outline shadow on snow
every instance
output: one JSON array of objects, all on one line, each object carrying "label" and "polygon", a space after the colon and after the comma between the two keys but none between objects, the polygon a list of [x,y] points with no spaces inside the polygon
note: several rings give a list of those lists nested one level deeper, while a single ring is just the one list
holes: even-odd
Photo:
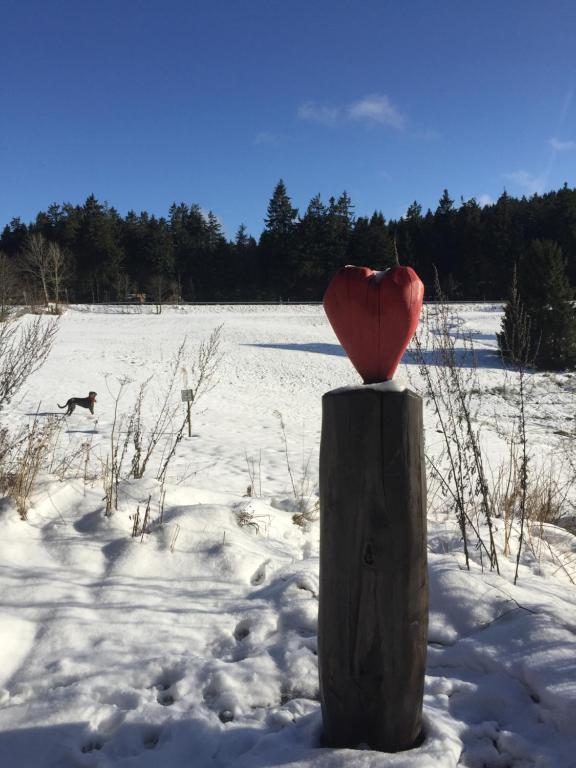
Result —
[{"label": "shadow on snow", "polygon": [[[499,352],[494,349],[474,349],[474,356],[468,351],[456,349],[454,354],[457,367],[468,368],[474,367],[483,368],[504,368]],[[343,357],[347,356],[340,344],[316,343],[259,343],[246,345],[253,347],[322,354]],[[435,350],[425,350],[422,354],[422,361],[427,365],[445,366],[445,364],[439,351]],[[408,350],[403,356],[401,362],[406,365],[420,365],[413,351]]]}]

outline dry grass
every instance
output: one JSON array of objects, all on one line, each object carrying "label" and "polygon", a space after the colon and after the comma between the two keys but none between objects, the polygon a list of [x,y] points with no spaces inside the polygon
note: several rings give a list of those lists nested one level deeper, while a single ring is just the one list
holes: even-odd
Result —
[{"label": "dry grass", "polygon": [[0,449],[0,490],[13,500],[21,519],[27,519],[31,498],[39,472],[47,465],[49,456],[53,450],[55,440],[59,430],[58,419],[53,417],[41,422],[36,416],[31,424],[22,429],[16,437],[10,438],[6,430],[1,434],[2,445]]},{"label": "dry grass", "polygon": [[294,469],[288,446],[288,441],[284,419],[280,412],[275,410],[274,414],[279,420],[286,466],[289,478],[296,511],[292,518],[293,523],[302,527],[308,527],[319,518],[319,502],[314,497],[314,489],[311,477],[311,464],[312,454],[303,457],[299,471]]},{"label": "dry grass", "polygon": [[258,534],[263,526],[267,531],[270,523],[270,517],[266,515],[257,515],[252,507],[250,502],[241,505],[235,512],[236,522],[240,528],[248,528]]},{"label": "dry grass", "polygon": [[[497,515],[488,480],[487,467],[477,417],[478,400],[474,395],[480,390],[474,345],[469,335],[462,331],[462,321],[447,304],[437,286],[437,304],[427,309],[418,332],[415,336],[411,352],[424,382],[424,398],[434,411],[437,423],[436,431],[441,437],[442,447],[437,458],[427,451],[426,460],[436,491],[450,501],[460,530],[466,567],[468,568],[472,550],[478,551],[482,568],[487,560],[490,568],[499,572],[498,556],[494,537],[493,518]],[[487,525],[487,539],[482,533],[481,523]]]},{"label": "dry grass", "polygon": [[573,509],[573,491],[576,486],[576,440],[568,439],[559,455],[568,456],[560,466],[552,461],[545,467],[538,463],[538,450],[531,445],[527,426],[529,409],[536,408],[537,396],[530,385],[529,364],[532,349],[520,339],[515,361],[505,373],[505,385],[501,391],[509,393],[508,404],[513,405],[512,428],[498,433],[508,446],[508,455],[491,475],[486,442],[481,434],[479,414],[483,399],[491,394],[479,382],[474,345],[471,337],[463,332],[461,320],[444,301],[428,309],[415,340],[412,353],[424,381],[424,398],[436,415],[436,430],[439,442],[434,455],[428,450],[426,457],[429,470],[429,502],[451,506],[459,525],[466,565],[476,550],[482,565],[486,555],[491,566],[499,570],[494,533],[494,520],[498,518],[504,521],[504,555],[515,559],[516,567],[514,579],[516,584],[523,547],[538,525],[545,538],[547,525],[564,525]]}]

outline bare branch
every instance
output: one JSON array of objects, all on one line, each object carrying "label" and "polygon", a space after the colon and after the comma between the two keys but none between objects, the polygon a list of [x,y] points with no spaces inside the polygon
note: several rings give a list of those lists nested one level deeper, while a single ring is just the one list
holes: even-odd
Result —
[{"label": "bare branch", "polygon": [[43,317],[38,317],[30,322],[23,321],[0,324],[0,410],[8,403],[30,376],[43,365],[50,351],[58,329],[58,318],[47,319]]}]

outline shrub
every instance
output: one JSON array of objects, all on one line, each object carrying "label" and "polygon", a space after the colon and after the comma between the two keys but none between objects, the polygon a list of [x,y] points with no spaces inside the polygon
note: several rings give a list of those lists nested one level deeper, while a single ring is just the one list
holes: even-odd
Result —
[{"label": "shrub", "polygon": [[574,306],[574,292],[568,280],[565,261],[560,247],[556,242],[548,240],[534,240],[520,264],[518,279],[519,296],[524,306],[529,322],[530,346],[535,350],[534,363],[539,369],[566,369],[576,365],[576,310]]},{"label": "shrub", "polygon": [[48,320],[42,317],[38,317],[29,323],[10,321],[0,325],[0,410],[8,403],[16,393],[24,384],[30,375],[40,368],[45,361],[51,349],[58,327],[58,318]]}]

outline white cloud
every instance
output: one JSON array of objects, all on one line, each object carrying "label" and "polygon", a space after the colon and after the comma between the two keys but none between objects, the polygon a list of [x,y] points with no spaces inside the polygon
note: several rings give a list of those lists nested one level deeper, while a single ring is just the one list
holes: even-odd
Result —
[{"label": "white cloud", "polygon": [[556,151],[562,152],[563,151],[570,151],[576,149],[576,141],[572,140],[563,141],[553,136],[549,141],[550,146]]},{"label": "white cloud", "polygon": [[494,200],[489,194],[485,193],[482,194],[477,197],[477,203],[482,207],[494,204]]},{"label": "white cloud", "polygon": [[297,115],[300,119],[327,124],[333,124],[338,118],[340,114],[340,107],[334,107],[318,104],[312,101],[308,101],[298,107]]},{"label": "white cloud", "polygon": [[404,128],[405,117],[385,94],[371,94],[353,103],[347,108],[347,112],[350,119],[369,123],[373,123],[387,125],[399,129]]},{"label": "white cloud", "polygon": [[383,94],[371,94],[351,103],[344,105],[325,105],[312,101],[308,101],[298,106],[297,115],[299,119],[331,125],[341,120],[347,120],[372,124],[385,125],[400,130],[405,126],[406,118],[394,104],[390,101],[389,97]]},{"label": "white cloud", "polygon": [[543,193],[546,185],[546,179],[544,175],[540,176],[536,176],[524,170],[519,170],[510,173],[504,174],[504,178],[510,181],[526,193],[530,195]]}]

